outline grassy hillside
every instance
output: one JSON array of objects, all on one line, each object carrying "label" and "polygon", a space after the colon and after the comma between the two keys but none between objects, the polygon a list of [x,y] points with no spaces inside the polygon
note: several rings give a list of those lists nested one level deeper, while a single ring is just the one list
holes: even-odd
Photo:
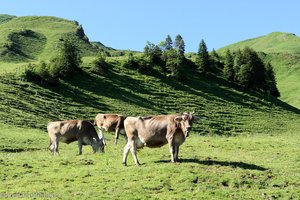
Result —
[{"label": "grassy hillside", "polygon": [[273,33],[263,36],[251,39],[246,40],[229,45],[218,50],[219,52],[223,52],[227,49],[233,50],[242,49],[247,46],[254,49],[254,50],[267,53],[300,53],[300,38],[294,34],[290,33],[277,32],[273,32]]},{"label": "grassy hillside", "polygon": [[0,24],[3,23],[4,23],[10,20],[15,17],[15,16],[4,14],[0,14]]},{"label": "grassy hillside", "polygon": [[168,78],[155,71],[150,75],[141,74],[137,70],[120,67],[122,61],[115,58],[109,58],[110,69],[105,76],[96,75],[89,73],[90,67],[93,57],[84,59],[86,68],[83,72],[72,79],[62,81],[59,86],[54,87],[48,86],[46,87],[23,81],[11,75],[2,76],[0,82],[0,92],[3,103],[1,107],[0,117],[3,122],[19,126],[42,128],[51,120],[77,118],[92,119],[99,112],[110,112],[128,115],[144,115],[182,112],[195,110],[203,119],[202,123],[195,127],[202,134],[212,134],[231,135],[253,133],[278,133],[287,126],[290,122],[298,117],[298,110],[286,104],[271,97],[267,97],[257,94],[248,94],[235,89],[220,77],[204,77],[191,70],[188,76],[189,80],[183,83]]},{"label": "grassy hillside", "polygon": [[224,53],[226,49],[231,49],[229,50],[234,51],[238,49],[242,49],[247,46],[252,48],[257,51],[263,52],[267,54],[266,60],[271,62],[276,74],[277,83],[279,90],[281,94],[281,99],[286,102],[300,109],[300,70],[300,64],[299,60],[300,54],[300,38],[294,34],[286,33],[275,32],[268,35],[239,42],[225,47],[218,50],[219,53]]},{"label": "grassy hillside", "polygon": [[37,60],[39,59],[48,60],[57,53],[57,46],[64,37],[68,36],[72,38],[83,55],[88,55],[95,54],[96,50],[86,39],[80,30],[80,26],[77,22],[53,17],[27,16],[29,17],[16,17],[4,23],[0,24],[0,29],[1,33],[0,38],[0,55],[1,53],[0,61],[10,61],[17,62],[25,61],[25,62]]}]

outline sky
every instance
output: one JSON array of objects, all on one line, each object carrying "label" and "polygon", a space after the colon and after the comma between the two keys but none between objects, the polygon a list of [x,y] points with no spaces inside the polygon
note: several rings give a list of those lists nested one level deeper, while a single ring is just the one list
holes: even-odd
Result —
[{"label": "sky", "polygon": [[269,34],[272,32],[286,32],[300,35],[300,0],[183,0],[86,0],[82,1],[76,0],[0,0],[0,13],[14,15],[19,17],[24,16],[53,16],[78,21],[83,27],[90,41],[100,41],[105,45],[117,49],[143,51],[147,41],[156,44],[164,40],[169,34],[174,41],[177,34],[182,36],[186,46],[186,52],[197,52],[201,40],[204,40],[209,50],[220,48],[236,42]]}]

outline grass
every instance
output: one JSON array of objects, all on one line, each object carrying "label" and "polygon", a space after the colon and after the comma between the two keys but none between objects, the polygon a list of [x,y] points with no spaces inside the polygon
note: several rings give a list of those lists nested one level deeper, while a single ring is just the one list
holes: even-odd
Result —
[{"label": "grass", "polygon": [[93,154],[90,146],[84,147],[83,154],[79,157],[76,142],[69,145],[60,144],[60,156],[52,156],[47,149],[48,143],[48,136],[43,132],[33,129],[20,129],[1,124],[0,144],[1,148],[0,155],[1,181],[0,194],[23,194],[27,195],[38,194],[63,199],[71,198],[78,199],[97,199],[101,198],[122,199],[147,199],[152,198],[169,199],[296,199],[300,197],[299,181],[300,167],[298,156],[299,148],[298,142],[299,138],[299,128],[290,130],[286,130],[279,135],[256,134],[248,136],[227,137],[213,136],[201,136],[196,132],[181,146],[180,153],[181,162],[177,164],[169,163],[170,158],[167,146],[157,149],[145,148],[137,153],[143,166],[135,167],[131,154],[128,158],[128,167],[122,167],[122,154],[125,140],[122,136],[117,146],[113,145],[113,134],[106,134],[108,145],[104,154]]}]

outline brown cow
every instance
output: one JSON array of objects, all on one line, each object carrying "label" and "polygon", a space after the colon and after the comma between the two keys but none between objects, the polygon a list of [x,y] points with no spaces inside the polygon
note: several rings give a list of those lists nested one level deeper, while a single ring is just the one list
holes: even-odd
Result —
[{"label": "brown cow", "polygon": [[115,139],[114,144],[117,144],[117,140],[119,137],[119,135],[120,131],[124,130],[124,121],[126,117],[122,116],[123,115],[111,114],[97,114],[95,118],[95,124],[100,130],[102,134],[103,138],[104,138],[103,130],[107,131],[108,132],[115,132]]},{"label": "brown cow", "polygon": [[60,121],[50,122],[47,127],[48,133],[50,138],[50,142],[49,149],[54,153],[59,153],[58,149],[59,143],[59,141],[63,142],[68,144],[77,140],[78,142],[79,154],[82,154],[82,145],[91,145],[93,149],[94,153],[97,152],[104,152],[104,145],[102,139],[103,138],[99,139],[99,137],[93,125],[93,124],[88,121],[80,120],[70,120],[66,121]]},{"label": "brown cow", "polygon": [[167,115],[162,115],[146,117],[127,117],[124,123],[125,131],[128,137],[128,141],[124,149],[123,163],[126,167],[127,156],[130,149],[131,151],[136,165],[139,165],[139,162],[137,158],[137,148],[142,148],[145,146],[152,148],[160,147],[166,144],[169,144],[172,162],[178,162],[179,147],[185,140],[188,136],[192,126],[192,122],[198,118],[192,115],[192,113],[185,113],[181,114]]}]

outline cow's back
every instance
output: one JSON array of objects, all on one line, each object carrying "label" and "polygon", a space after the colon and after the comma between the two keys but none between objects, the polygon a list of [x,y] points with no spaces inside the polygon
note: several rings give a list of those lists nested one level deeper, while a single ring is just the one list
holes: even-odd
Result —
[{"label": "cow's back", "polygon": [[82,120],[71,120],[67,121],[62,121],[50,122],[47,127],[50,138],[52,136],[58,137],[60,140],[61,141],[65,143],[70,143],[76,141],[77,139],[78,132],[80,131]]},{"label": "cow's back", "polygon": [[167,144],[167,140],[166,137],[169,121],[170,120],[168,116],[154,116],[152,117],[127,117],[125,121],[124,120],[125,131],[128,137],[128,138],[132,137],[140,141],[145,145],[148,147],[159,147],[165,144]]},{"label": "cow's back", "polygon": [[123,116],[115,114],[97,114],[95,118],[95,124],[99,127],[103,127],[106,131],[111,132],[115,130],[118,125],[119,127],[117,128],[124,128],[123,126],[124,118]]}]

